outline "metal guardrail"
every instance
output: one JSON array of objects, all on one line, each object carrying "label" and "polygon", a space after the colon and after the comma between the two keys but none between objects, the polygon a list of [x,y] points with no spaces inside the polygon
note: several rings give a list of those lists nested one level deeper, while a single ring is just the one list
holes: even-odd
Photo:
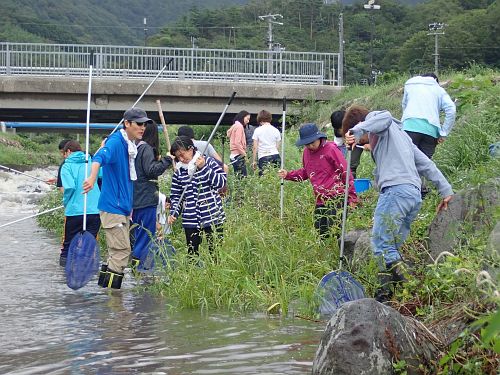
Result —
[{"label": "metal guardrail", "polygon": [[301,84],[316,85],[336,85],[338,81],[338,68],[339,54],[333,53],[212,49],[192,48],[146,47],[52,44],[12,43],[2,42],[0,46],[0,75],[72,76],[77,77],[84,77],[88,75],[90,53],[94,51],[95,59],[93,68],[96,76],[125,79],[154,77],[172,56],[173,61],[158,79],[209,81],[218,81]]}]

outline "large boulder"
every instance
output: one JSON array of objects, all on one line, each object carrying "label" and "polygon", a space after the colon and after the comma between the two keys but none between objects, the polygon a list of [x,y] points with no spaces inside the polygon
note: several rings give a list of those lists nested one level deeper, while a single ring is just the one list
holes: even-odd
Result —
[{"label": "large boulder", "polygon": [[466,234],[471,233],[482,227],[490,220],[492,207],[498,206],[499,200],[500,178],[496,178],[487,181],[473,189],[465,189],[455,194],[446,211],[442,211],[438,214],[430,225],[428,239],[428,247],[430,256],[432,261],[436,259],[439,254],[444,251],[452,252],[453,248],[460,244]]},{"label": "large boulder", "polygon": [[313,363],[313,375],[331,375],[376,375],[393,373],[393,363],[402,360],[406,360],[408,374],[418,374],[417,369],[420,363],[425,363],[436,358],[438,351],[436,344],[438,340],[420,323],[413,319],[402,316],[399,312],[372,299],[367,298],[346,303],[333,315],[324,332]]},{"label": "large boulder", "polygon": [[[344,255],[348,260],[354,264],[361,262],[365,262],[369,260],[372,255],[371,242],[371,231],[363,229],[361,230],[353,230],[348,232],[345,237],[344,244]],[[339,247],[340,245],[340,238],[339,240]]]}]

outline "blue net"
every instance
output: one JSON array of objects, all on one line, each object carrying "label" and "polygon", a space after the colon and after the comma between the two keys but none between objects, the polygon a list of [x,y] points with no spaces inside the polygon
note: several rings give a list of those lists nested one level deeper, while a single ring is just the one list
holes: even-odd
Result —
[{"label": "blue net", "polygon": [[152,241],[149,251],[144,253],[143,257],[141,257],[140,262],[138,269],[139,272],[152,271],[155,267],[155,262],[160,267],[164,269],[169,269],[173,268],[173,258],[176,254],[176,250],[168,239],[164,238]]},{"label": "blue net", "polygon": [[99,246],[94,236],[89,232],[85,231],[77,234],[73,239],[70,245],[68,253],[67,262],[65,268],[66,278],[66,282],[69,288],[76,290],[81,288],[87,284],[94,275],[98,272],[99,268],[100,255]]},{"label": "blue net", "polygon": [[365,292],[363,287],[349,272],[343,271],[332,271],[324,276],[319,283],[315,293],[319,303],[319,312],[322,316],[333,315],[342,304],[359,299],[365,298]]}]

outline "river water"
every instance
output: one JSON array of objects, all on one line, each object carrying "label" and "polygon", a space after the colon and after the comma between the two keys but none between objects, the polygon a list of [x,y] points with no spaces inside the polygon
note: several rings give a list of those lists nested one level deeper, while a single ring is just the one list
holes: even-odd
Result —
[{"label": "river water", "polygon": [[[134,288],[129,277],[122,290],[112,291],[99,288],[94,279],[84,288],[74,292],[66,286],[63,269],[58,265],[59,239],[37,226],[34,218],[3,228],[0,232],[0,246],[2,253],[0,280],[0,374],[278,374],[310,374],[314,356],[324,325],[300,319],[279,319],[260,314],[237,316],[226,313],[202,314],[198,311],[173,311],[167,307],[168,301]],[[36,213],[35,200],[49,188],[42,183],[29,178],[0,171],[0,225]],[[27,173],[44,178],[54,177],[56,170],[34,170]]]}]

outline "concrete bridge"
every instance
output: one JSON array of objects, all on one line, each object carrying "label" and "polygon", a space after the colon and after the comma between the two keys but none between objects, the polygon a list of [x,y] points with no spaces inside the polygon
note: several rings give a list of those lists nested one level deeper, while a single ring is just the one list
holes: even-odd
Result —
[{"label": "concrete bridge", "polygon": [[236,90],[237,94],[223,122],[229,124],[234,114],[244,109],[253,114],[265,108],[278,118],[281,114],[283,96],[289,103],[310,100],[328,100],[341,89],[336,71],[338,59],[337,54],[324,54],[264,51],[243,51],[97,46],[63,45],[47,45],[0,43],[0,121],[84,122],[86,114],[89,64],[93,61],[93,78],[91,112],[91,122],[102,123],[116,123],[120,120],[124,110],[131,106],[145,90],[164,65],[168,63],[168,67],[156,81],[138,105],[158,120],[156,100],[160,99],[167,124],[215,124],[232,92]]}]

